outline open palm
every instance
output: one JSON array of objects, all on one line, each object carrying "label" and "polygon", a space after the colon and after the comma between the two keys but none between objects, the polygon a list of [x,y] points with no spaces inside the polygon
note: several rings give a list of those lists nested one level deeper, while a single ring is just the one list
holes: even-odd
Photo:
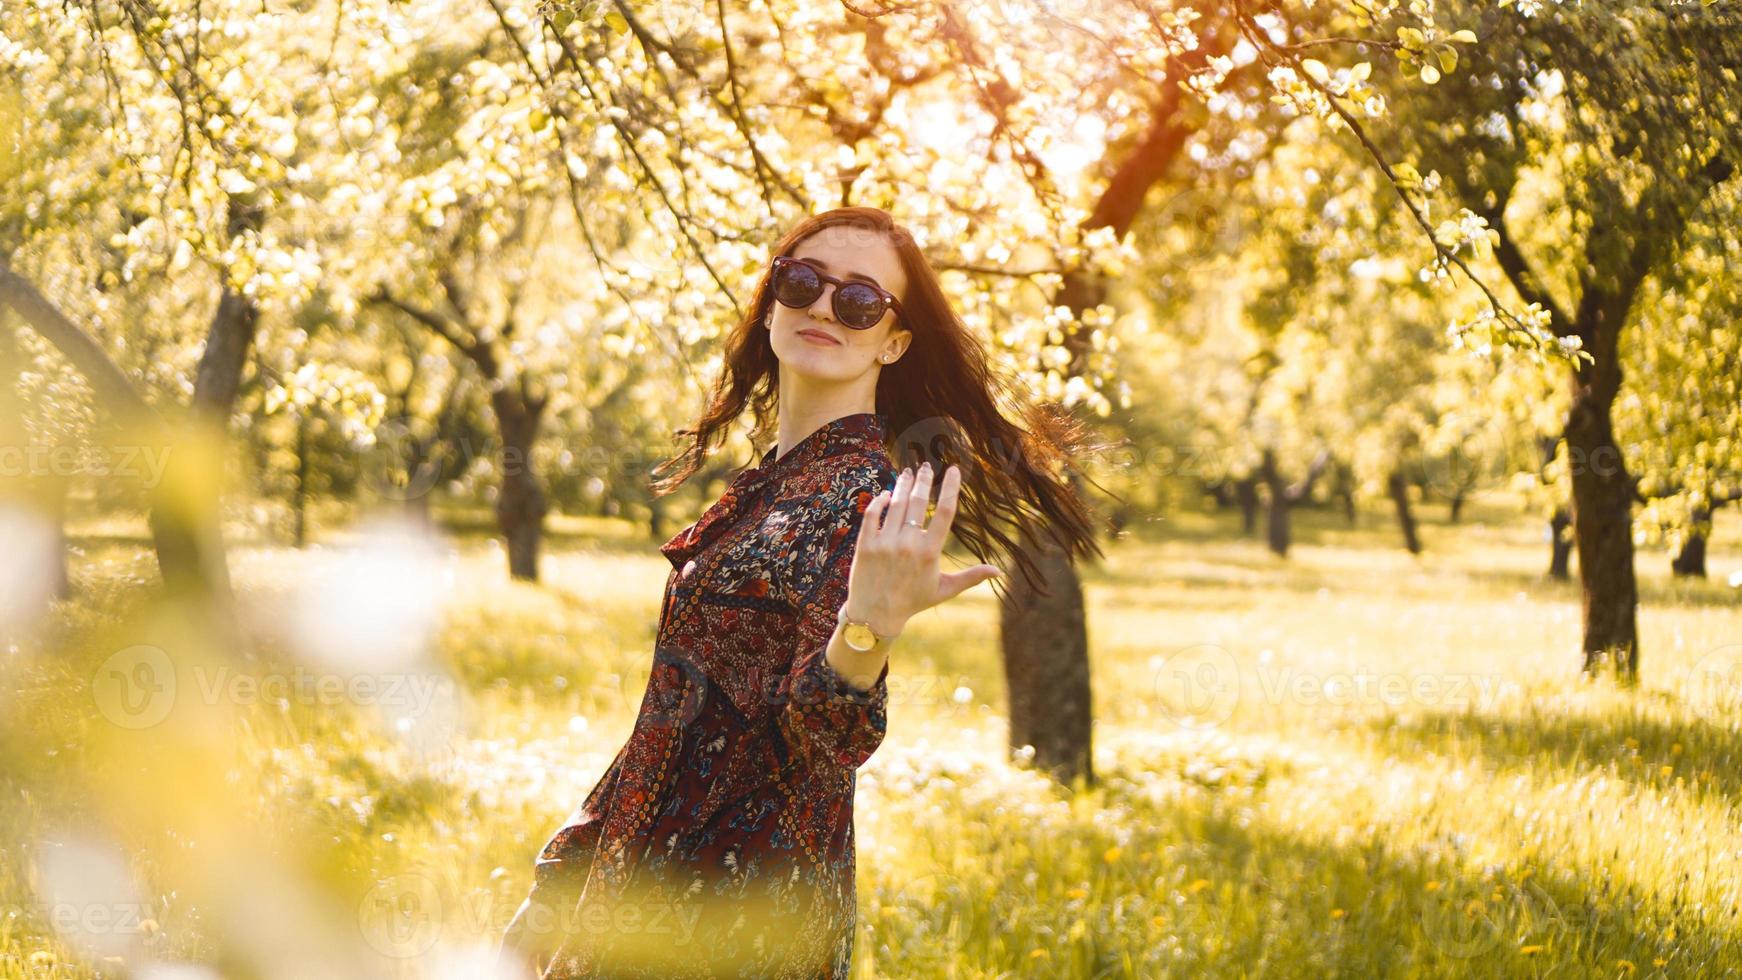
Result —
[{"label": "open palm", "polygon": [[996,566],[982,563],[954,572],[939,572],[939,563],[957,507],[961,476],[959,466],[949,466],[942,479],[937,506],[926,524],[932,477],[929,463],[921,465],[917,474],[904,468],[892,490],[883,491],[868,506],[862,520],[850,573],[846,610],[849,618],[867,621],[880,636],[897,634],[912,615],[954,597],[977,584],[1003,574]]}]

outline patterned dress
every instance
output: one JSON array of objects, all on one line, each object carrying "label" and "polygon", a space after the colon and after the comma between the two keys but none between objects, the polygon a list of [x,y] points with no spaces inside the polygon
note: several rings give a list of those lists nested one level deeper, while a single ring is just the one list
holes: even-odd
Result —
[{"label": "patterned dress", "polygon": [[589,795],[540,852],[530,901],[557,911],[558,944],[532,956],[545,980],[591,977],[677,977],[846,978],[851,962],[856,919],[853,812],[856,770],[877,749],[886,730],[887,662],[869,692],[853,687],[828,665],[825,649],[847,595],[848,577],[864,510],[897,476],[885,450],[886,416],[859,412],[827,422],[776,459],[774,447],[736,476],[718,502],[660,547],[673,566],[666,583],[650,679],[630,736]]}]

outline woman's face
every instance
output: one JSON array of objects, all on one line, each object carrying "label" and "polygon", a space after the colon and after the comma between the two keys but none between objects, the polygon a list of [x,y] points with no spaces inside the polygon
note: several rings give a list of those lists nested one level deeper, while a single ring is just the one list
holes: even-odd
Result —
[{"label": "woman's face", "polygon": [[[772,301],[768,325],[771,346],[783,368],[830,380],[850,380],[868,371],[895,363],[911,339],[911,331],[900,326],[894,310],[886,310],[880,321],[864,331],[850,328],[837,321],[831,305],[836,286],[825,282],[821,293],[808,308],[794,308]],[[866,279],[905,300],[906,279],[896,250],[882,235],[861,228],[827,227],[803,240],[791,255],[807,262],[826,274],[842,280]]]}]

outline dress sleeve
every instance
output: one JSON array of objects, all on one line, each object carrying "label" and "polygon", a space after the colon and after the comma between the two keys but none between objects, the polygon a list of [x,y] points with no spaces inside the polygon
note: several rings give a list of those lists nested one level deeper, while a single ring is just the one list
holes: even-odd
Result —
[{"label": "dress sleeve", "polygon": [[798,612],[795,634],[796,652],[776,721],[789,754],[811,768],[845,777],[871,757],[886,732],[888,661],[868,691],[855,687],[829,666],[827,648],[848,593],[849,575],[865,510],[879,492],[894,483],[881,471],[867,467],[807,510],[784,561],[785,587]]}]

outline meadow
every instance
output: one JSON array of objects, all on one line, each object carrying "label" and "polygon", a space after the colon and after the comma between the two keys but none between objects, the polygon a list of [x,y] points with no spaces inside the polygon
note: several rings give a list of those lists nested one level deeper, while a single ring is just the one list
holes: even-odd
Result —
[{"label": "meadow", "polygon": [[[1662,550],[1641,551],[1642,685],[1632,692],[1578,678],[1578,587],[1546,580],[1544,531],[1505,500],[1482,500],[1455,526],[1425,507],[1425,555],[1402,552],[1386,515],[1304,511],[1287,561],[1240,537],[1232,513],[1180,513],[1134,526],[1085,577],[1097,712],[1094,786],[1060,786],[1006,757],[995,605],[984,587],[915,618],[893,652],[888,737],[859,774],[857,809],[859,916],[854,977],[1742,976],[1742,588],[1742,521],[1721,513],[1706,581],[1672,580]],[[0,761],[6,783],[0,967],[12,977],[89,977],[155,960],[214,964],[174,976],[482,976],[501,929],[527,890],[537,849],[585,795],[628,734],[645,679],[666,563],[638,528],[603,520],[556,519],[539,587],[508,582],[500,546],[454,514],[455,528],[413,577],[348,558],[344,533],[301,552],[266,543],[233,548],[231,570],[257,635],[286,638],[316,609],[339,618],[363,581],[380,588],[369,629],[407,628],[369,643],[414,643],[438,683],[393,694],[351,686],[326,697],[238,679],[286,676],[295,642],[257,662],[226,662],[182,615],[150,601],[151,561],[132,522],[86,519],[74,524],[76,598],[7,655]],[[117,654],[142,646],[168,653],[182,682],[173,705],[151,724],[130,724],[106,687]],[[43,914],[72,903],[84,918],[57,938]],[[418,591],[433,583],[443,601],[427,610]],[[62,850],[58,872],[32,862]]]}]

